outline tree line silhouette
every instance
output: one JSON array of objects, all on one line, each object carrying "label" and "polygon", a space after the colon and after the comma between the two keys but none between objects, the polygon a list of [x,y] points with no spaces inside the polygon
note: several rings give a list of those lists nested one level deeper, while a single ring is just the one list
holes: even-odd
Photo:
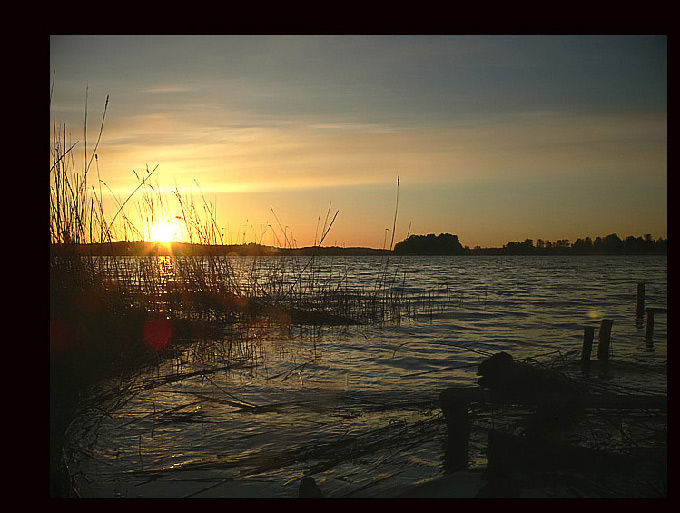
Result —
[{"label": "tree line silhouette", "polygon": [[[593,239],[589,237],[579,238],[573,243],[566,239],[554,241],[525,239],[521,242],[509,242],[499,248],[482,248],[477,246],[473,249],[462,245],[457,235],[442,233],[436,235],[431,233],[427,235],[412,235],[395,245],[393,253],[399,255],[608,255],[667,254],[667,240],[662,238],[654,240],[650,233],[640,237],[629,236],[622,240],[616,233]],[[187,243],[174,243],[170,246],[154,242],[134,241],[122,241],[106,243],[84,244],[51,244],[50,254],[54,256],[77,255],[141,256],[150,255],[198,256],[203,255],[219,256],[224,255],[272,256],[279,255],[332,255],[365,256],[389,254],[391,250],[356,247],[318,246],[298,248],[279,248],[252,243],[239,245],[218,245]]]},{"label": "tree line silhouette", "polygon": [[461,244],[457,235],[453,235],[448,233],[442,233],[436,236],[432,233],[427,235],[411,235],[403,241],[397,243],[394,247],[394,253],[402,255],[451,255],[464,254],[467,250]]},{"label": "tree line silhouette", "polygon": [[526,239],[521,242],[508,242],[500,248],[483,248],[476,246],[473,250],[461,244],[457,235],[446,233],[441,234],[413,235],[395,245],[394,253],[404,255],[458,255],[469,254],[492,255],[622,255],[667,254],[667,240],[662,238],[654,240],[651,234],[635,237],[629,235],[623,240],[615,233],[593,239],[589,237],[579,238],[573,243],[566,239],[551,241]]}]

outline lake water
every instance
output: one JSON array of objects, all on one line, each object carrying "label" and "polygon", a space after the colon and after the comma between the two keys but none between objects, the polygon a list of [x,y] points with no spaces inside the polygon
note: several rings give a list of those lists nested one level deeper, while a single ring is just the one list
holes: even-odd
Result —
[{"label": "lake water", "polygon": [[[322,257],[314,261],[318,279],[343,280],[344,286],[370,289],[387,271],[407,300],[399,321],[365,325],[316,328],[279,327],[266,324],[251,325],[231,349],[230,358],[244,353],[243,365],[227,366],[219,351],[196,349],[128,382],[108,384],[119,391],[97,410],[88,410],[72,424],[66,452],[80,495],[92,497],[296,497],[300,477],[311,474],[328,497],[392,496],[411,484],[443,474],[442,452],[447,433],[437,402],[438,392],[450,386],[473,386],[477,381],[476,367],[487,355],[505,350],[517,358],[578,358],[586,325],[597,327],[603,318],[614,320],[611,341],[613,363],[626,371],[604,377],[588,376],[593,384],[623,391],[666,392],[667,314],[657,314],[653,342],[646,341],[644,324],[635,320],[637,282],[646,283],[646,306],[667,307],[667,257],[595,257]],[[483,442],[471,439],[470,468],[484,464]],[[494,423],[493,413],[478,412],[477,424]],[[235,258],[235,266],[251,267],[251,260]]]}]

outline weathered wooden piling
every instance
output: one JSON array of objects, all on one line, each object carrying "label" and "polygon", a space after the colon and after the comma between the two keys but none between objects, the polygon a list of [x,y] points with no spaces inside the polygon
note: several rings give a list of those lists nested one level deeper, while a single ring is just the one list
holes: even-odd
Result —
[{"label": "weathered wooden piling", "polygon": [[452,389],[448,389],[441,392],[439,398],[441,407],[446,421],[448,438],[445,453],[445,465],[449,471],[461,470],[467,468],[468,462],[468,444],[470,432],[470,420],[468,411],[470,400],[459,395],[458,390]]},{"label": "weathered wooden piling", "polygon": [[636,313],[636,317],[640,319],[644,317],[645,313],[645,283],[640,281],[637,285]]},{"label": "weathered wooden piling", "polygon": [[581,364],[589,364],[591,355],[594,336],[595,327],[584,327],[584,337],[581,356]]},{"label": "weathered wooden piling", "polygon": [[646,311],[646,333],[645,337],[647,342],[653,341],[653,337],[655,318],[654,320],[655,312],[653,308],[647,308]]},{"label": "weathered wooden piling", "polygon": [[610,339],[613,322],[613,320],[606,319],[602,319],[600,326],[598,340],[598,347],[597,358],[600,360],[609,360]]},{"label": "weathered wooden piling", "polygon": [[645,338],[647,342],[652,342],[653,338],[653,334],[655,325],[655,313],[667,313],[667,308],[659,308],[647,307],[646,310],[646,321]]}]

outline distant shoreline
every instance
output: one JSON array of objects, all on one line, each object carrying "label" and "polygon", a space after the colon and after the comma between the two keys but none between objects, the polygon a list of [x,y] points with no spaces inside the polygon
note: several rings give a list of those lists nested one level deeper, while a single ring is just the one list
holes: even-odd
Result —
[{"label": "distant shoreline", "polygon": [[170,256],[277,256],[298,255],[302,256],[313,255],[333,255],[364,256],[385,255],[392,254],[393,251],[359,247],[323,247],[281,248],[253,243],[237,245],[219,245],[177,242],[172,243],[137,241],[117,241],[119,242],[83,244],[51,244],[51,255],[72,254],[106,256],[143,256],[147,255]]},{"label": "distant shoreline", "polygon": [[507,256],[513,255],[536,256],[586,256],[591,255],[652,256],[667,255],[666,245],[659,247],[654,246],[648,250],[626,251],[624,247],[610,250],[584,252],[570,247],[546,248],[529,248],[510,245],[499,248],[466,248],[453,252],[423,251],[412,253],[405,253],[393,250],[358,247],[318,246],[295,248],[281,248],[253,243],[237,245],[214,245],[178,242],[169,243],[134,241],[118,241],[107,243],[75,244],[50,244],[50,256],[76,255],[113,256],[284,256],[380,256],[384,255],[407,256]]}]

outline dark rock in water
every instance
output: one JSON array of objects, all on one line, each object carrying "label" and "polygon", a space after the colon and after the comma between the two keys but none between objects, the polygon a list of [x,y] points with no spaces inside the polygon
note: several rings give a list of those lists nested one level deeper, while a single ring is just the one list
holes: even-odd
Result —
[{"label": "dark rock in water", "polygon": [[515,373],[516,363],[511,355],[505,352],[500,352],[485,360],[479,365],[477,375],[482,376],[478,381],[479,385],[486,388],[495,388],[506,383],[512,372]]},{"label": "dark rock in water", "polygon": [[314,479],[310,477],[306,477],[301,480],[299,491],[299,498],[323,498],[323,494],[317,485]]},{"label": "dark rock in water", "polygon": [[537,414],[534,420],[541,424],[566,425],[583,411],[584,391],[577,383],[565,376],[550,369],[515,361],[511,355],[505,352],[500,352],[490,357],[479,365],[477,374],[481,376],[478,381],[479,385],[494,392],[498,398],[536,407]]},{"label": "dark rock in water", "polygon": [[557,372],[550,369],[516,361],[507,352],[500,352],[484,361],[479,365],[477,374],[481,376],[478,381],[479,385],[506,395],[519,395],[523,394],[530,398],[547,394],[579,394],[584,392],[578,384],[569,378]]},{"label": "dark rock in water", "polygon": [[482,376],[478,381],[480,386],[508,394],[526,394],[530,395],[548,393],[578,393],[578,385],[563,375],[545,368],[515,361],[511,355],[505,352],[499,352],[481,363],[478,368],[478,375]]}]

